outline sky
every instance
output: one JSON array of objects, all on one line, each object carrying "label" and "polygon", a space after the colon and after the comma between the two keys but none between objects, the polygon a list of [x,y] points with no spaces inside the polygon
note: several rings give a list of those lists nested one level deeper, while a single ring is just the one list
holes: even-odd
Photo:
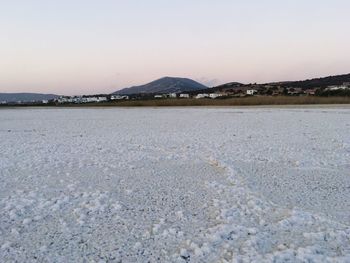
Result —
[{"label": "sky", "polygon": [[349,32],[350,18],[350,1],[346,0],[174,0],[48,0],[1,0],[0,7],[0,92],[34,92],[70,95],[108,93],[123,88],[146,83],[164,76],[186,77],[191,78],[209,86],[235,81],[246,83],[259,83],[284,80],[295,80],[332,75],[350,73],[350,36]]}]

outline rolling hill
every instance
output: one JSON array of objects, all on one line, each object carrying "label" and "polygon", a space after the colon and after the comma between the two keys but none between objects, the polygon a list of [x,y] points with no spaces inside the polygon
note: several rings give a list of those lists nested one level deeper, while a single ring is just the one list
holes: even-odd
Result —
[{"label": "rolling hill", "polygon": [[341,85],[346,82],[350,82],[350,74],[345,74],[341,75],[338,75],[319,78],[310,79],[299,81],[290,81],[271,83],[269,84],[276,85],[292,87],[298,87],[306,89],[309,88],[322,88],[327,87],[333,85]]},{"label": "rolling hill", "polygon": [[278,86],[290,88],[300,88],[304,89],[317,88],[323,88],[334,85],[341,85],[344,83],[350,83],[350,74],[345,74],[341,75],[329,76],[325,77],[296,81],[285,81],[275,82],[260,84],[244,84],[236,82],[232,82],[224,84],[214,87],[211,89],[213,92],[231,89],[241,89],[244,87],[248,88],[252,86],[256,87],[263,86]]}]

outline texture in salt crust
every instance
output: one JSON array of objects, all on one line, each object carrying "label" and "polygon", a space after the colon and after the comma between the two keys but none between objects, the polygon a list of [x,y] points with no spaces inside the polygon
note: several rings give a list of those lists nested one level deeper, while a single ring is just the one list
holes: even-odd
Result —
[{"label": "texture in salt crust", "polygon": [[141,109],[8,109],[0,111],[0,256],[3,261],[35,262],[39,261],[62,262],[74,261],[117,262],[308,262],[350,262],[350,163],[350,110],[346,108],[328,109],[207,109],[203,108]]}]

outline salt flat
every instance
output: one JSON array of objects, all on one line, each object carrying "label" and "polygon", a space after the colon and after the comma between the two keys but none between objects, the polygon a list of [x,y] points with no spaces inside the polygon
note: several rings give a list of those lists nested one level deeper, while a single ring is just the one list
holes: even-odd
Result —
[{"label": "salt flat", "polygon": [[247,262],[350,262],[350,108],[313,107],[309,108],[264,108],[99,108],[58,109],[54,108],[0,109],[0,260],[4,262]]}]

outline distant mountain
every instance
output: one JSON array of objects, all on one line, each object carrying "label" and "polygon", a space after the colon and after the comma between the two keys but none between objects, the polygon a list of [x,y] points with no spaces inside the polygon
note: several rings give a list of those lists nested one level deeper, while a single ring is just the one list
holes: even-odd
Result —
[{"label": "distant mountain", "polygon": [[165,77],[160,79],[159,79],[144,85],[127,88],[115,92],[112,94],[121,94],[125,95],[138,94],[156,94],[175,93],[188,92],[198,90],[206,89],[207,87],[193,80],[186,78]]},{"label": "distant mountain", "polygon": [[341,85],[345,82],[350,82],[350,74],[345,74],[343,75],[338,75],[325,77],[321,78],[317,78],[299,81],[288,81],[272,83],[269,84],[291,87],[298,87],[306,89],[311,88],[315,88],[322,87],[320,88],[327,87],[333,85]]},{"label": "distant mountain", "polygon": [[1,101],[14,102],[20,101],[24,102],[39,101],[46,100],[50,100],[58,97],[59,96],[54,94],[50,94],[30,93],[0,93],[0,103]]}]

